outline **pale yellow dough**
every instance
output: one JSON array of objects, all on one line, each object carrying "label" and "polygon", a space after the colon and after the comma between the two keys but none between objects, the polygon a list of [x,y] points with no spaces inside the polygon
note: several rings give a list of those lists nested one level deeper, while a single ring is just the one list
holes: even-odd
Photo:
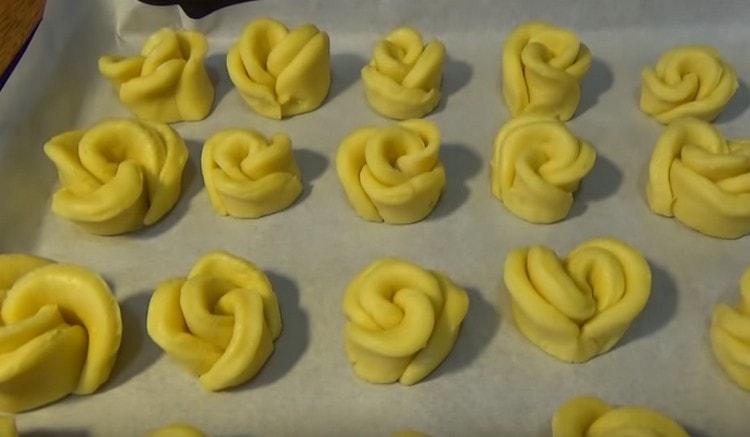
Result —
[{"label": "pale yellow dough", "polygon": [[512,213],[525,220],[534,223],[550,223],[565,219],[573,203],[573,194],[578,188],[580,181],[592,168],[596,159],[595,149],[586,142],[574,136],[563,123],[554,118],[534,116],[519,116],[506,123],[499,132],[494,143],[494,154],[491,162],[492,172],[492,192]]},{"label": "pale yellow dough", "polygon": [[23,255],[0,255],[0,412],[15,413],[43,406],[73,393],[80,394],[91,394],[108,379],[120,345],[122,330],[120,308],[108,286],[100,276],[81,267],[54,263],[44,259]]},{"label": "pale yellow dough", "polygon": [[243,98],[254,111],[268,118],[277,119],[311,111],[319,107],[327,96],[331,81],[330,69],[329,36],[310,23],[290,31],[284,24],[269,18],[259,18],[246,25],[236,43],[229,51],[227,57],[227,67],[230,78]]},{"label": "pale yellow dough", "polygon": [[141,55],[127,58],[115,56],[104,56],[99,59],[99,72],[111,82],[117,91],[121,102],[140,118],[167,123],[182,121],[192,121],[204,119],[210,112],[214,98],[214,89],[205,69],[204,62],[208,47],[205,36],[198,32],[163,28],[150,36],[143,47]]},{"label": "pale yellow dough", "polygon": [[650,161],[647,191],[648,202],[652,211],[660,215],[676,218],[689,227],[709,236],[728,239],[738,238],[750,233],[750,139],[728,140],[711,124],[692,118],[685,118],[677,121],[667,127],[657,142]]},{"label": "pale yellow dough", "polygon": [[193,267],[186,278],[173,279],[161,283],[153,294],[148,307],[147,328],[150,337],[171,357],[190,373],[199,377],[201,383],[207,390],[216,391],[241,384],[253,378],[261,368],[274,349],[273,341],[279,336],[282,328],[281,316],[276,296],[266,275],[250,262],[225,252],[218,251],[205,254]]},{"label": "pale yellow dough", "polygon": [[176,423],[161,428],[152,432],[147,436],[152,437],[205,437],[204,433],[198,429],[190,425],[186,424]]},{"label": "pale yellow dough", "polygon": [[375,46],[371,62],[361,70],[367,101],[374,110],[384,116],[400,120],[423,117],[432,111],[440,101],[443,62],[445,57],[445,49],[443,44],[437,40],[424,44],[420,33],[411,27],[402,27],[391,32]]},{"label": "pale yellow dough", "polygon": [[406,385],[415,384],[432,372],[442,362],[452,349],[469,306],[468,294],[441,273],[428,271],[410,262],[386,257],[371,264],[353,279],[346,290],[343,302],[343,311],[347,318],[345,333],[346,352],[356,374],[361,378],[372,383],[391,383],[397,381]]},{"label": "pale yellow dough", "polygon": [[523,114],[532,114],[559,118],[564,121],[572,118],[578,106],[581,94],[580,81],[591,65],[591,53],[572,31],[548,23],[535,21],[523,24],[514,29],[505,42],[503,48],[502,85],[505,102],[512,116]]},{"label": "pale yellow dough", "polygon": [[439,157],[440,133],[436,125],[426,120],[410,120],[386,127],[368,127],[357,129],[346,137],[339,146],[336,161],[338,175],[349,201],[359,216],[370,221],[382,221],[393,224],[404,224],[416,222],[426,217],[434,208],[445,186],[445,171]]},{"label": "pale yellow dough", "polygon": [[54,137],[45,144],[44,151],[56,166],[62,187],[53,195],[52,208],[54,213],[78,224],[91,233],[103,235],[121,234],[155,223],[169,211],[178,200],[181,190],[182,173],[188,157],[187,149],[183,141],[173,129],[162,123],[130,119],[112,119],[101,122],[87,130],[69,131]]},{"label": "pale yellow dough", "polygon": [[565,260],[561,259],[550,249],[543,246],[533,246],[512,251],[505,260],[504,281],[512,299],[512,311],[516,325],[524,336],[547,353],[563,361],[577,363],[583,362],[608,351],[618,342],[633,320],[646,305],[651,291],[651,273],[648,263],[639,252],[622,242],[611,238],[599,238],[582,243],[571,252]]},{"label": "pale yellow dough", "polygon": [[722,110],[738,88],[738,82],[734,68],[723,60],[715,48],[704,46],[681,46],[666,51],[660,58],[654,68],[644,68],[642,73],[643,83],[640,101],[642,111],[654,117],[657,121],[666,124],[683,117],[693,117],[708,121],[713,120]]},{"label": "pale yellow dough", "polygon": [[302,192],[301,174],[293,156],[291,142],[286,134],[275,134],[269,140],[255,130],[229,129],[217,133],[207,140],[202,150],[202,173],[212,205],[219,214],[242,218],[255,218],[277,212],[291,205]]},{"label": "pale yellow dough", "polygon": [[714,354],[721,365],[735,383],[746,390],[750,390],[750,268],[747,268],[740,281],[741,295],[740,303],[734,308],[724,304],[717,305],[714,311],[710,329],[710,336]]},{"label": "pale yellow dough", "polygon": [[18,437],[17,431],[14,418],[10,416],[0,416],[0,437]]},{"label": "pale yellow dough", "polygon": [[655,411],[640,406],[611,407],[596,397],[583,396],[569,400],[555,412],[552,422],[552,437],[690,437],[683,427],[669,418]]}]

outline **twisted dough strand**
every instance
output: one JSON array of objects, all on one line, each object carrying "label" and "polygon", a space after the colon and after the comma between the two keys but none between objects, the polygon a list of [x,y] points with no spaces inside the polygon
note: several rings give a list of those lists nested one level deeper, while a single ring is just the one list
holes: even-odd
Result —
[{"label": "twisted dough strand", "polygon": [[410,385],[417,383],[435,369],[449,353],[453,346],[468,308],[468,295],[441,273],[427,271],[412,263],[396,259],[386,258],[373,263],[356,277],[347,288],[343,302],[343,310],[348,320],[345,330],[346,351],[357,375],[372,383],[391,383],[397,380],[403,384]]},{"label": "twisted dough strand", "polygon": [[643,407],[631,406],[614,408],[595,397],[584,396],[569,400],[555,412],[552,422],[553,437],[617,437],[621,436],[678,437],[689,437],[683,427],[669,418],[655,411]]},{"label": "twisted dough strand", "polygon": [[113,56],[104,56],[99,59],[98,65],[100,73],[110,81],[117,91],[121,102],[140,118],[168,123],[186,120],[191,121],[204,119],[209,113],[214,100],[214,89],[205,69],[204,62],[208,47],[205,36],[198,32],[163,28],[150,36],[144,45],[141,55],[128,58]]},{"label": "twisted dough strand", "polygon": [[713,314],[710,330],[711,341],[714,354],[721,365],[733,381],[745,390],[750,390],[750,268],[745,271],[740,281],[741,297],[740,303],[734,308],[722,303],[716,307]]},{"label": "twisted dough strand", "polygon": [[573,203],[573,194],[578,188],[580,181],[592,168],[596,159],[596,152],[588,143],[575,137],[562,122],[549,118],[533,116],[521,116],[510,120],[505,124],[496,137],[492,162],[492,192],[511,212],[525,220],[534,223],[552,223],[566,217]]},{"label": "twisted dough strand", "polygon": [[71,393],[90,394],[97,390],[108,378],[119,349],[122,332],[120,309],[109,288],[101,277],[83,268],[71,265],[55,264],[47,260],[21,255],[0,255],[0,383],[0,411],[11,412],[23,411],[50,403]]},{"label": "twisted dough strand", "polygon": [[750,140],[728,140],[711,124],[692,118],[680,119],[667,127],[655,146],[649,166],[649,176],[647,195],[650,208],[657,214],[676,218],[687,226],[707,235],[720,238],[738,238],[750,233]]},{"label": "twisted dough strand", "polygon": [[509,254],[505,263],[504,280],[512,298],[514,319],[519,330],[533,343],[554,357],[567,362],[584,362],[611,349],[623,335],[632,321],[643,309],[650,295],[651,273],[647,262],[638,252],[626,244],[612,238],[600,238],[583,243],[573,250],[565,260],[560,260],[552,250],[541,246],[518,249]]},{"label": "twisted dough strand", "polygon": [[368,102],[375,111],[387,117],[402,120],[422,117],[431,112],[438,104],[441,96],[442,69],[445,56],[445,47],[440,41],[434,41],[424,44],[420,33],[413,28],[403,27],[393,31],[377,44],[373,52],[373,57],[369,64],[362,69],[361,73]]},{"label": "twisted dough strand", "polygon": [[291,142],[286,134],[274,134],[269,141],[256,131],[239,129],[229,129],[217,133],[207,140],[202,150],[202,171],[206,187],[214,209],[221,214],[244,218],[255,218],[282,210],[292,204],[302,191],[301,174],[293,156]]},{"label": "twisted dough strand", "polygon": [[88,130],[71,131],[55,136],[45,144],[44,151],[56,166],[62,187],[55,193],[52,203],[53,212],[80,225],[89,232],[104,235],[125,233],[155,223],[173,207],[180,195],[182,174],[188,155],[184,142],[173,129],[163,123],[125,119],[104,120]]},{"label": "twisted dough strand", "polygon": [[661,123],[666,124],[684,117],[693,117],[706,121],[711,121],[719,114],[734,94],[738,86],[736,74],[732,66],[725,62],[716,49],[706,46],[682,46],[668,50],[662,55],[654,68],[646,67],[642,71],[643,83],[640,101],[640,108]]},{"label": "twisted dough strand", "polygon": [[273,342],[281,333],[281,319],[277,299],[266,276],[251,263],[225,252],[211,252],[200,259],[185,278],[166,281],[157,288],[149,304],[147,322],[148,332],[152,339],[189,372],[198,376],[202,384],[207,390],[216,391],[240,384],[252,378],[260,369],[273,351]]},{"label": "twisted dough strand", "polygon": [[227,68],[232,81],[248,105],[259,114],[270,118],[277,119],[311,111],[320,106],[328,93],[330,85],[330,59],[328,34],[309,24],[290,31],[281,23],[268,17],[251,21],[243,30],[237,42],[229,51],[227,58]]},{"label": "twisted dough strand", "polygon": [[532,114],[558,118],[563,121],[568,120],[574,115],[579,102],[581,93],[579,83],[591,65],[591,53],[572,31],[543,22],[528,22],[515,28],[503,45],[503,95],[511,115]]},{"label": "twisted dough strand", "polygon": [[413,223],[426,217],[436,205],[445,185],[445,170],[439,159],[440,133],[435,125],[425,120],[408,120],[389,127],[381,128],[368,127],[355,130],[343,140],[338,150],[336,162],[338,175],[348,199],[358,214],[366,220],[398,224]]}]

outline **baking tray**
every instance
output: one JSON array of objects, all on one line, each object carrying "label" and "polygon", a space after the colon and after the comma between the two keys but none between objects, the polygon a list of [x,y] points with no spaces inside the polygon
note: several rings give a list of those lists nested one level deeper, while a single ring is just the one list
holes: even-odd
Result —
[{"label": "baking tray", "polygon": [[[123,308],[124,332],[121,353],[110,381],[93,396],[78,396],[17,416],[21,432],[62,432],[71,435],[140,435],[167,422],[186,421],[213,435],[337,435],[384,436],[401,429],[417,429],[435,435],[549,435],[551,414],[568,398],[592,393],[614,404],[643,404],[672,416],[696,435],[741,436],[750,434],[750,395],[731,383],[712,357],[708,337],[709,316],[717,301],[736,302],[740,275],[750,263],[750,237],[728,242],[706,237],[649,211],[644,194],[648,159],[662,126],[640,112],[637,103],[641,67],[654,63],[662,51],[680,43],[705,43],[716,46],[737,71],[743,84],[717,122],[729,137],[750,136],[748,105],[750,10],[745,1],[712,2],[532,1],[292,1],[254,2],[227,7],[195,21],[176,7],[152,7],[133,1],[48,1],[45,17],[19,65],[0,94],[0,251],[29,253],[87,266],[106,277]],[[89,126],[104,117],[129,116],[95,66],[101,53],[137,53],[146,36],[163,26],[194,28],[207,34],[211,48],[206,62],[217,91],[216,106],[206,121],[174,124],[191,149],[183,195],[173,211],[157,225],[126,236],[101,237],[88,234],[49,213],[50,198],[56,187],[55,170],[42,153],[42,143],[59,132]],[[583,182],[569,218],[555,225],[530,225],[512,215],[490,195],[489,168],[493,138],[508,115],[500,96],[500,47],[513,26],[530,19],[545,19],[576,30],[595,56],[584,82],[582,102],[570,128],[597,148],[598,162]],[[334,158],[339,141],[355,127],[388,123],[367,107],[359,74],[379,36],[398,25],[415,25],[428,38],[439,37],[447,47],[442,103],[429,117],[444,134],[441,154],[448,176],[446,192],[431,217],[406,227],[363,222],[347,204],[335,173]],[[582,241],[602,234],[618,237],[640,249],[652,265],[654,279],[651,300],[619,344],[610,352],[585,364],[569,365],[550,358],[520,335],[511,321],[509,299],[501,281],[503,260],[511,248],[543,243],[563,254]],[[163,355],[145,333],[145,315],[150,293],[161,280],[185,274],[200,255],[217,247],[248,258],[268,273],[280,301],[285,326],[272,357],[254,380],[235,389],[210,394]],[[355,378],[343,351],[341,300],[345,285],[368,263],[383,256],[399,256],[447,273],[470,293],[470,309],[453,352],[431,376],[413,387],[372,385]],[[331,94],[320,110],[276,122],[253,114],[235,92],[225,70],[225,53],[247,21],[269,14],[293,26],[312,21],[330,34],[333,76]],[[287,211],[256,220],[221,218],[211,208],[198,171],[201,143],[215,131],[229,127],[255,128],[268,135],[280,131],[290,134],[305,183],[304,195]]]}]

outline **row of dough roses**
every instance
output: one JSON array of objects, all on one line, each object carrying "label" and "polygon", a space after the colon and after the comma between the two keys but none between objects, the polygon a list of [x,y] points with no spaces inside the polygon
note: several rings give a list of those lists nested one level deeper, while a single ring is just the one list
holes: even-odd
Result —
[{"label": "row of dough roses", "polygon": [[[270,18],[262,18],[251,22],[244,28],[236,44],[229,50],[226,61],[229,77],[243,98],[254,111],[269,118],[277,119],[311,111],[319,107],[328,95],[331,79],[329,36],[310,23],[290,31],[284,24]],[[144,44],[141,54],[132,57],[102,56],[99,61],[99,72],[113,84],[122,103],[140,118],[168,123],[204,119],[210,113],[214,98],[214,90],[204,64],[208,46],[205,36],[198,32],[164,28],[151,35]],[[420,32],[408,27],[394,30],[376,45],[371,63],[362,69],[367,98],[372,108],[383,115],[398,119],[420,118],[433,110],[440,100],[443,62],[446,48],[437,40],[424,45]]]},{"label": "row of dough roses", "polygon": [[[26,255],[0,255],[0,350],[5,351],[0,366],[0,412],[17,412],[41,406],[72,393],[91,394],[108,379],[120,345],[122,330],[120,308],[103,278],[87,269]],[[552,356],[566,362],[581,363],[608,351],[616,344],[647,303],[651,290],[651,269],[639,251],[613,238],[599,238],[582,243],[563,259],[548,247],[534,246],[513,250],[505,260],[504,282],[511,297],[514,323],[527,339]],[[161,282],[150,299],[146,324],[149,335],[167,354],[200,380],[205,389],[215,391],[242,384],[258,373],[274,349],[274,341],[282,332],[282,313],[272,286],[266,275],[251,262],[225,252],[212,252],[199,259],[186,276]],[[469,308],[469,294],[443,273],[427,270],[408,261],[388,258],[373,262],[352,279],[345,291],[341,307],[348,321],[344,332],[346,353],[357,375],[368,382],[415,384],[436,369],[452,349]],[[750,268],[741,279],[742,303],[736,308],[718,305],[710,328],[715,356],[731,378],[740,386],[750,390],[750,374],[746,366],[750,341],[745,328],[750,321]]]},{"label": "row of dough roses", "polygon": [[[180,196],[182,173],[189,155],[183,141],[173,129],[163,123],[132,119],[106,120],[87,130],[71,131],[55,136],[45,146],[45,151],[57,168],[62,187],[53,196],[52,211],[96,234],[109,235],[128,232],[159,221],[174,205]],[[690,227],[710,236],[735,239],[750,232],[750,140],[727,140],[713,125],[697,119],[685,118],[668,125],[655,146],[650,163],[647,196],[650,207],[658,215],[673,216]],[[416,222],[429,215],[438,202],[446,183],[446,173],[440,158],[440,131],[431,121],[414,119],[387,126],[358,128],[342,140],[336,158],[337,171],[347,198],[359,216],[367,220],[399,224]],[[514,215],[534,223],[552,223],[567,217],[580,182],[595,164],[596,152],[587,142],[578,138],[561,122],[550,117],[518,116],[504,125],[496,137],[492,162],[492,192]],[[231,129],[218,132],[206,141],[202,150],[202,174],[212,205],[219,214],[243,218],[255,218],[283,210],[294,202],[303,190],[302,175],[296,163],[288,135],[276,134],[269,139],[252,130]]]},{"label": "row of dough roses", "polygon": [[[251,108],[261,115],[277,119],[314,110],[321,105],[328,93],[331,79],[328,35],[310,23],[290,31],[284,24],[268,17],[249,22],[227,55],[227,68],[230,79]],[[164,122],[204,119],[213,105],[214,89],[203,65],[208,46],[205,36],[197,32],[164,28],[148,37],[140,55],[130,57],[104,56],[99,59],[99,70],[114,86],[121,101],[140,118]],[[503,45],[502,60],[502,89],[505,102],[512,116],[530,114],[550,116],[565,121],[575,114],[581,95],[580,81],[591,66],[592,53],[573,31],[543,22],[534,21],[520,25],[511,32]],[[393,31],[376,44],[370,63],[361,69],[367,101],[374,110],[384,116],[401,120],[423,117],[434,109],[440,100],[445,47],[437,39],[425,44],[420,33],[415,29],[404,27]],[[714,48],[703,46],[683,46],[665,52],[655,67],[644,69],[640,108],[664,124],[686,116],[709,120],[716,116],[733,95],[738,85],[734,69],[723,60]]]},{"label": "row of dough roses", "polygon": [[[646,431],[662,437],[687,437],[688,435],[684,428],[669,418],[657,412],[644,407],[634,406],[614,407],[595,397],[583,396],[568,401],[558,408],[551,419],[552,437],[601,437],[619,435],[640,435]],[[147,437],[206,437],[207,435],[193,426],[183,423],[175,423],[149,433]],[[14,421],[12,417],[0,417],[0,434],[4,437],[18,437]],[[430,437],[426,434],[415,431],[401,431],[393,433],[390,437]]]}]

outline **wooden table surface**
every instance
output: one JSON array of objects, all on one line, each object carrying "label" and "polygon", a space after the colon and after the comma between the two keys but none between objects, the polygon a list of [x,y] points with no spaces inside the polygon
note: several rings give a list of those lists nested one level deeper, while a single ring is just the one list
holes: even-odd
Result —
[{"label": "wooden table surface", "polygon": [[45,0],[0,0],[0,76],[4,72],[14,59],[16,55],[30,36],[36,25],[41,18],[45,3]]}]

